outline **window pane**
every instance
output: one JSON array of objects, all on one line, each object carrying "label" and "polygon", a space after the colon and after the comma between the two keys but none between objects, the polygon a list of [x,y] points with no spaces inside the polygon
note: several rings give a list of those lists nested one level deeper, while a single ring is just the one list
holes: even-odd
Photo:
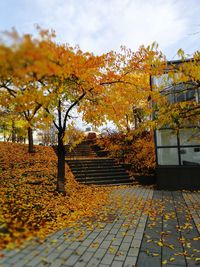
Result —
[{"label": "window pane", "polygon": [[200,145],[200,130],[196,128],[189,128],[185,129],[180,129],[180,145]]},{"label": "window pane", "polygon": [[158,150],[157,148],[158,164],[159,165],[179,165],[178,154],[178,149],[176,148],[159,148]]},{"label": "window pane", "polygon": [[168,74],[166,73],[158,76],[153,76],[152,79],[152,84],[158,86],[156,87],[161,87],[165,88],[167,85],[172,83],[172,82],[170,79],[169,81]]},{"label": "window pane", "polygon": [[187,148],[183,147],[185,148],[181,148],[181,164],[186,165],[194,165],[199,164],[200,166],[200,147],[195,147],[197,148],[191,147],[193,148]]},{"label": "window pane", "polygon": [[157,146],[177,146],[177,138],[176,134],[173,130],[169,129],[165,129],[163,130],[156,130],[157,142]]}]

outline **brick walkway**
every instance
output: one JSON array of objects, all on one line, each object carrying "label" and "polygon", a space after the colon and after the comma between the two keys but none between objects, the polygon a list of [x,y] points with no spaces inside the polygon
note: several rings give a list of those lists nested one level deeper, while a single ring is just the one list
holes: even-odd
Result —
[{"label": "brick walkway", "polygon": [[[102,267],[111,266],[116,267],[120,266],[155,267],[167,266],[174,267],[189,267],[196,266],[195,258],[200,258],[199,225],[200,219],[200,215],[199,211],[200,201],[199,193],[159,191],[155,191],[149,188],[136,187],[120,188],[113,190],[111,197],[114,200],[112,205],[106,209],[106,215],[100,213],[97,218],[91,219],[91,224],[96,226],[90,229],[84,225],[84,219],[76,229],[70,228],[56,232],[47,238],[43,245],[36,242],[28,243],[23,249],[7,251],[2,251],[6,256],[0,260],[0,266],[5,267],[9,266],[20,267],[43,267],[48,266],[57,267],[61,266],[65,267],[70,266],[80,267],[87,266]],[[150,216],[146,215],[150,209]],[[157,204],[160,209],[160,211],[157,210]],[[81,239],[76,237],[82,235]],[[155,210],[152,208],[155,204]]]}]

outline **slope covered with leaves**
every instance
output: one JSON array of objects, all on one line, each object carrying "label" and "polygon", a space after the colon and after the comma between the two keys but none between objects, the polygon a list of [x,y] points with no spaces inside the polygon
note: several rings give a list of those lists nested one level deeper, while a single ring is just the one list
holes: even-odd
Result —
[{"label": "slope covered with leaves", "polygon": [[70,225],[84,216],[90,217],[94,215],[94,212],[106,203],[109,189],[96,187],[94,186],[90,187],[78,184],[74,179],[68,168],[66,172],[66,187],[67,195],[64,196],[55,192],[56,184],[56,173],[57,157],[51,147],[36,147],[36,153],[30,155],[27,151],[27,145],[8,143],[0,143],[0,199],[1,203],[0,216],[0,248],[6,247],[10,247],[21,244],[24,240],[36,237],[42,239],[51,232]]}]

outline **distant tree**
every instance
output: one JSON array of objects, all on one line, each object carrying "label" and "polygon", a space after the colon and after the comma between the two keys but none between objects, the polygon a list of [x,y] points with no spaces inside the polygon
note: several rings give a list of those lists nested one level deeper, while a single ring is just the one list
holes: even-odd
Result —
[{"label": "distant tree", "polygon": [[39,86],[38,80],[42,72],[42,68],[46,66],[42,60],[44,59],[42,47],[42,43],[28,35],[20,37],[14,29],[12,32],[6,34],[9,38],[9,42],[0,43],[0,105],[8,109],[12,106],[13,111],[21,115],[27,123],[26,128],[28,132],[29,151],[30,153],[34,152],[33,141],[33,128],[35,123],[38,119],[38,113],[42,106],[42,101],[38,102],[42,97],[44,95]]},{"label": "distant tree", "polygon": [[26,134],[24,129],[25,125],[25,122],[20,118],[19,114],[17,114],[12,110],[5,109],[1,109],[0,112],[0,118],[1,116],[0,125],[0,133],[3,135],[4,141],[20,142],[24,142],[26,137]]}]

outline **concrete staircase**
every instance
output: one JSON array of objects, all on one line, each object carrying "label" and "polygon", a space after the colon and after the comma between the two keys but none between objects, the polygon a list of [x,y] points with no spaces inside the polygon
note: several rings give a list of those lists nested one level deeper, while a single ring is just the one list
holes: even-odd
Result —
[{"label": "concrete staircase", "polygon": [[90,157],[92,158],[97,156],[97,155],[93,149],[91,147],[91,142],[93,141],[88,140],[84,140],[74,148],[75,149],[70,150],[70,146],[68,145],[65,146],[66,153],[66,157],[72,157],[70,158],[76,157],[74,158],[81,157]]},{"label": "concrete staircase", "polygon": [[94,141],[86,140],[79,144],[73,151],[69,151],[66,146],[66,161],[75,177],[75,179],[79,182],[87,184],[106,185],[112,185],[131,184],[134,182],[130,178],[128,172],[119,164],[115,160],[111,158],[99,156],[100,155],[105,155],[105,151],[101,151],[95,144],[94,146]]}]

